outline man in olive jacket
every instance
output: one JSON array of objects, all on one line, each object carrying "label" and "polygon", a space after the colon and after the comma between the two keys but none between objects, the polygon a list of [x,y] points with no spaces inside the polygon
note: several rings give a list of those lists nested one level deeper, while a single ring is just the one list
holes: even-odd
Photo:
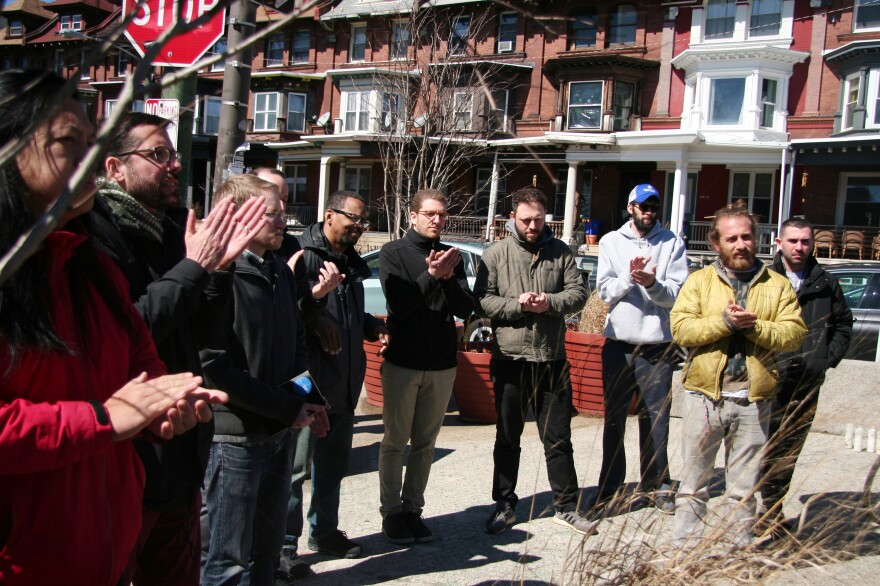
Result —
[{"label": "man in olive jacket", "polygon": [[513,210],[508,224],[509,236],[486,250],[481,259],[474,290],[478,303],[477,313],[491,319],[494,335],[493,354],[490,366],[498,417],[495,446],[492,496],[497,505],[485,525],[489,534],[500,533],[515,523],[516,489],[520,455],[520,440],[528,407],[534,412],[544,446],[550,485],[554,495],[554,521],[583,534],[594,533],[593,525],[577,512],[579,485],[574,466],[570,424],[572,405],[570,367],[565,354],[565,315],[579,311],[585,305],[587,294],[570,249],[545,226],[546,199],[541,191],[527,186],[511,194]]},{"label": "man in olive jacket", "polygon": [[718,449],[723,439],[726,453],[726,503],[731,511],[725,520],[733,547],[744,547],[751,542],[756,490],[760,468],[761,453],[767,440],[771,404],[777,385],[776,353],[795,350],[800,346],[806,332],[795,293],[787,279],[765,267],[756,257],[757,223],[745,208],[731,207],[717,211],[709,233],[710,240],[720,259],[713,264],[691,275],[684,284],[671,312],[671,326],[674,340],[689,351],[683,373],[682,432],[683,469],[676,501],[674,536],[676,546],[703,532],[711,478]]}]

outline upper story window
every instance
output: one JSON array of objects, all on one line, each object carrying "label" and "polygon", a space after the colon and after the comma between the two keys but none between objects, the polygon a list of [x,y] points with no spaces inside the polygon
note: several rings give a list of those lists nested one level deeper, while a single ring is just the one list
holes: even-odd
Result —
[{"label": "upper story window", "polygon": [[617,7],[611,15],[608,33],[608,40],[609,44],[631,44],[636,42],[636,33],[637,13],[635,7],[631,5],[625,4]]},{"label": "upper story window", "polygon": [[369,110],[371,95],[371,91],[353,91],[344,93],[344,113],[343,117],[344,125],[344,132],[348,132],[363,131],[367,130],[369,122]]},{"label": "upper story window", "polygon": [[303,133],[305,130],[306,104],[307,100],[305,94],[297,93],[288,93],[288,100],[286,129],[287,131]]},{"label": "upper story window", "polygon": [[291,63],[305,63],[309,62],[311,38],[309,29],[300,29],[295,31],[292,36],[290,56]]},{"label": "upper story window", "polygon": [[470,32],[470,16],[460,16],[453,21],[452,33],[449,44],[449,53],[453,55],[462,55],[466,54]]},{"label": "upper story window", "polygon": [[[213,55],[226,53],[227,49],[227,42],[225,37],[217,41],[211,51]],[[217,62],[211,64],[210,71],[215,72],[220,71],[220,72],[224,71],[225,67],[225,59],[222,59]]]},{"label": "upper story window", "polygon": [[868,79],[868,89],[866,103],[867,111],[865,124],[866,128],[880,128],[880,70],[875,69],[870,71]]},{"label": "upper story window", "polygon": [[453,104],[454,112],[454,130],[459,131],[470,131],[472,127],[473,95],[469,92],[455,92]]},{"label": "upper story window", "polygon": [[775,36],[779,34],[782,18],[782,0],[752,0],[751,5],[751,12],[749,32],[749,37],[764,36]]},{"label": "upper story window", "polygon": [[855,6],[854,29],[856,31],[873,30],[880,29],[880,3],[876,0],[855,0]]},{"label": "upper story window", "polygon": [[855,113],[859,103],[859,97],[861,89],[861,77],[858,72],[847,77],[844,84],[844,104],[843,111],[842,130],[852,129],[854,126]]},{"label": "upper story window", "polygon": [[267,92],[263,93],[254,93],[254,107],[253,128],[254,132],[273,132],[277,131],[277,124],[279,100],[279,93],[275,92]]},{"label": "upper story window", "polygon": [[116,77],[122,77],[126,75],[128,68],[130,60],[128,53],[125,51],[120,50],[117,54],[116,65]]},{"label": "upper story window", "polygon": [[499,16],[499,26],[497,44],[497,52],[500,53],[514,51],[516,48],[516,42],[518,23],[518,17],[516,12],[502,12]]},{"label": "upper story window", "polygon": [[398,125],[400,114],[400,94],[387,92],[382,94],[382,100],[379,124],[380,130],[387,131],[397,131]]},{"label": "upper story window", "polygon": [[732,38],[734,33],[736,0],[708,0],[706,7],[705,36],[705,40],[716,40]]},{"label": "upper story window", "polygon": [[597,33],[596,24],[596,12],[593,8],[580,12],[575,15],[571,24],[571,39],[570,43],[571,49],[581,49],[595,46]]},{"label": "upper story window", "polygon": [[54,72],[62,75],[66,66],[66,57],[65,53],[63,49],[58,49],[55,51],[54,68]]},{"label": "upper story window", "polygon": [[82,31],[82,15],[76,14],[72,15],[61,16],[60,21],[60,33]]},{"label": "upper story window", "polygon": [[391,60],[403,60],[408,58],[410,43],[410,23],[407,21],[398,21],[393,23],[392,31],[391,56]]},{"label": "upper story window", "polygon": [[494,131],[507,131],[509,112],[510,90],[493,90],[491,93],[492,101],[486,96],[486,116],[487,130]]},{"label": "upper story window", "polygon": [[8,27],[8,37],[18,37],[22,36],[23,32],[23,28],[22,21],[18,20],[10,20]]},{"label": "upper story window", "polygon": [[617,81],[614,85],[613,108],[613,131],[626,131],[630,130],[634,104],[636,87],[634,83]]},{"label": "upper story window", "polygon": [[283,34],[278,34],[270,36],[267,40],[264,63],[266,67],[276,67],[284,65],[284,59],[283,55],[285,42]]},{"label": "upper story window", "polygon": [[773,128],[775,123],[775,117],[777,109],[778,95],[777,93],[778,83],[776,79],[763,78],[761,88],[760,120],[759,125],[765,128]]},{"label": "upper story window", "polygon": [[80,73],[80,78],[83,80],[91,79],[90,66],[87,61],[88,55],[88,49],[82,49],[80,53],[80,59],[79,63]]},{"label": "upper story window", "polygon": [[366,24],[353,24],[351,27],[351,36],[350,57],[349,61],[353,62],[358,61],[364,61],[366,57],[367,33],[367,29]]},{"label": "upper story window", "polygon": [[746,79],[742,77],[732,77],[730,78],[716,78],[711,80],[710,95],[709,100],[708,125],[717,126],[738,125],[742,123],[742,117],[745,94]]},{"label": "upper story window", "polygon": [[572,82],[569,87],[568,124],[568,129],[599,129],[601,125],[603,81],[592,81],[590,82]]},{"label": "upper story window", "polygon": [[202,132],[205,134],[215,135],[219,134],[220,123],[221,97],[206,97],[203,102],[202,123]]}]

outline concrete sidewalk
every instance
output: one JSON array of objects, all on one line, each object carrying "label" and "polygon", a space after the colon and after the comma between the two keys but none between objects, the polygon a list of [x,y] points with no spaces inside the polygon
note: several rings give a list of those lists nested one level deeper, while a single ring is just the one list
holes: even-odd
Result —
[{"label": "concrete sidewalk", "polygon": [[[521,521],[502,535],[490,536],[482,529],[493,505],[490,498],[494,426],[466,424],[449,412],[437,443],[435,461],[426,496],[425,519],[436,535],[435,542],[407,547],[394,545],[383,539],[378,508],[378,449],[383,433],[381,415],[361,401],[355,433],[352,473],[343,483],[339,527],[365,548],[363,557],[353,560],[338,560],[309,552],[303,536],[299,549],[317,574],[303,582],[310,584],[487,584],[513,582],[532,584],[591,583],[601,568],[584,564],[590,549],[608,553],[602,557],[609,565],[641,541],[655,547],[664,544],[671,532],[672,518],[649,508],[603,521],[599,535],[586,539],[552,522],[551,501],[542,449],[533,423],[527,424],[523,438],[517,516]],[[858,501],[868,470],[878,455],[845,450],[842,434],[847,421],[866,428],[880,427],[880,364],[846,361],[827,376],[815,425],[797,467],[794,482],[795,492],[785,504],[788,518],[800,514],[805,500],[819,493],[832,493],[836,501]],[[880,572],[880,545],[874,525],[867,530],[873,537],[854,555],[839,556],[850,560],[770,577],[772,583],[877,583]],[[601,457],[602,419],[578,416],[572,422],[576,466],[585,493],[595,490]],[[681,464],[677,401],[674,405],[669,449],[673,478],[678,478]],[[636,420],[631,417],[627,429],[628,481],[638,480]],[[723,453],[715,466],[723,469]]]}]

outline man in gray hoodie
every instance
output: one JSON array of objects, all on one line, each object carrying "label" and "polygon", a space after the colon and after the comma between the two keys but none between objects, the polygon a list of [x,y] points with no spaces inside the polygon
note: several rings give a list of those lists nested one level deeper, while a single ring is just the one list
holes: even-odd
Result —
[{"label": "man in gray hoodie", "polygon": [[610,305],[604,333],[607,339],[603,351],[604,402],[605,410],[602,463],[596,500],[593,504],[593,516],[600,516],[619,494],[625,480],[626,466],[624,439],[627,411],[634,392],[637,396],[640,443],[641,491],[652,493],[655,506],[664,513],[674,514],[674,500],[671,490],[667,452],[670,410],[669,392],[676,353],[670,329],[670,311],[681,286],[688,275],[684,242],[668,230],[662,228],[658,220],[661,203],[658,191],[651,184],[639,184],[629,193],[627,210],[631,217],[622,227],[601,238],[598,272],[598,289],[601,299]]}]

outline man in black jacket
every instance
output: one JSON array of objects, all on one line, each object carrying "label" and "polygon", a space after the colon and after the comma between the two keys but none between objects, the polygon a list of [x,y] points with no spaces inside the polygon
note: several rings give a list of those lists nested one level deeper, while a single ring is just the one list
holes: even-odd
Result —
[{"label": "man in black jacket", "polygon": [[[379,454],[380,497],[383,533],[390,542],[401,544],[431,541],[434,537],[421,518],[424,503],[424,494],[433,458],[434,444],[439,433],[454,383],[457,363],[457,338],[455,316],[466,318],[474,311],[474,302],[458,249],[441,244],[439,240],[448,215],[446,197],[438,190],[418,190],[411,203],[410,219],[412,227],[403,238],[387,243],[380,251],[380,279],[387,303],[389,331],[394,342],[387,349],[381,375],[384,395],[383,420],[385,431]],[[404,449],[408,441],[411,445],[403,484],[402,479]]]},{"label": "man in black jacket", "polygon": [[271,584],[283,541],[287,496],[295,441],[290,429],[311,425],[319,438],[327,433],[327,421],[323,406],[310,404],[290,382],[308,369],[305,333],[297,304],[295,279],[287,264],[273,253],[281,246],[284,225],[283,210],[275,186],[249,174],[230,177],[216,192],[217,199],[230,198],[240,206],[253,197],[266,201],[265,216],[269,221],[257,233],[237,262],[233,283],[234,303],[216,335],[200,353],[206,382],[230,395],[228,404],[215,411],[215,432],[204,485],[211,540],[201,578],[204,585]]},{"label": "man in black jacket", "polygon": [[[177,193],[180,162],[166,131],[167,120],[146,113],[132,113],[122,120],[113,133],[99,183],[100,190],[90,217],[91,231],[99,246],[114,260],[129,281],[131,299],[148,326],[161,359],[166,363],[169,373],[202,373],[198,355],[199,338],[205,335],[231,298],[232,275],[227,270],[263,223],[261,202],[254,202],[236,212],[230,201],[215,208],[198,230],[191,209],[185,229],[173,221],[168,213],[179,203]],[[147,472],[142,529],[124,578],[137,584],[199,584],[199,497],[214,425],[209,421],[170,441],[157,444],[138,437],[134,442]]]},{"label": "man in black jacket", "polygon": [[773,269],[788,277],[797,293],[803,320],[809,330],[800,351],[779,355],[780,381],[774,402],[770,425],[770,438],[763,457],[761,475],[763,483],[761,487],[762,504],[759,510],[758,528],[766,527],[778,535],[784,518],[782,507],[783,500],[790,487],[797,459],[804,445],[816,411],[820,388],[825,378],[825,371],[837,365],[845,355],[850,341],[853,318],[837,280],[823,269],[812,255],[813,245],[813,227],[806,219],[792,218],[782,223],[780,235],[776,240],[779,250],[774,260]]},{"label": "man in black jacket", "polygon": [[291,482],[285,542],[278,573],[287,580],[308,575],[308,569],[297,555],[297,544],[303,528],[302,486],[311,460],[311,493],[308,513],[309,529],[308,549],[339,557],[353,558],[360,555],[362,548],[338,529],[341,482],[348,472],[354,426],[354,413],[361,393],[366,367],[364,340],[381,340],[386,348],[389,338],[384,321],[364,312],[364,281],[371,276],[370,269],[354,248],[363,233],[365,204],[360,195],[352,191],[336,191],[328,198],[323,221],[310,226],[299,238],[304,251],[303,263],[309,285],[318,284],[327,271],[326,262],[331,262],[344,277],[329,296],[324,307],[302,305],[309,350],[309,369],[322,393],[330,404],[329,415],[330,430],[325,438],[316,438],[309,428],[303,428],[298,435]]}]

